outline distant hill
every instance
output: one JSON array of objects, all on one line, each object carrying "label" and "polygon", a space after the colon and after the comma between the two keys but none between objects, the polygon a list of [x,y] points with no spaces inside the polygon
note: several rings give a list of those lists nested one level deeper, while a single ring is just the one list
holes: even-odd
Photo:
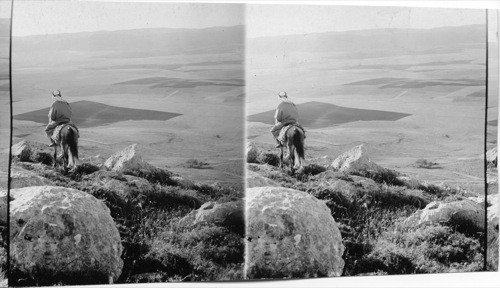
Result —
[{"label": "distant hill", "polygon": [[[178,116],[182,115],[182,114],[159,111],[118,107],[90,101],[79,101],[71,103],[73,113],[72,122],[76,125],[81,128],[95,127],[122,121],[133,120],[150,120],[165,121]],[[20,120],[32,121],[39,123],[47,123],[47,115],[50,108],[46,108],[21,114],[14,115],[13,119]]]},{"label": "distant hill", "polygon": [[426,51],[430,53],[445,53],[462,49],[470,45],[485,45],[485,25],[467,25],[465,26],[436,28],[432,29],[376,29],[336,32],[330,32],[254,38],[247,41],[251,53],[274,53],[284,50],[298,52],[349,52],[345,57],[358,57],[363,56],[368,57],[393,56],[394,54],[418,52]]},{"label": "distant hill", "polygon": [[107,53],[112,57],[143,57],[185,53],[216,53],[233,52],[239,48],[243,49],[244,39],[244,26],[233,26],[231,27],[215,27],[200,29],[154,28],[111,31],[85,32],[17,37],[13,37],[13,46],[16,53],[21,52],[31,53],[34,46],[39,51],[65,51],[88,52],[100,52]]},{"label": "distant hill", "polygon": [[[350,108],[319,102],[314,101],[310,102],[304,103],[297,105],[300,115],[299,123],[306,128],[322,128],[331,127],[340,124],[357,121],[395,121],[411,115],[411,114],[400,113],[377,110],[360,109]],[[275,110],[268,111],[252,115],[247,117],[248,121],[253,122],[259,122],[271,125],[274,125],[274,114]]]}]

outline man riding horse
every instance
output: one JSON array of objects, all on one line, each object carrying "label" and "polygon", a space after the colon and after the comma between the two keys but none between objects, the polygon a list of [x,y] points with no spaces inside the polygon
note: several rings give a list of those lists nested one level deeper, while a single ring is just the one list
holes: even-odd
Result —
[{"label": "man riding horse", "polygon": [[272,134],[277,143],[276,148],[280,148],[282,146],[282,142],[280,141],[285,139],[279,139],[280,133],[283,127],[285,127],[291,124],[294,124],[299,127],[304,131],[304,129],[299,125],[298,121],[299,117],[299,113],[297,108],[295,104],[290,100],[286,92],[282,91],[284,92],[279,92],[278,97],[281,102],[276,109],[274,117],[275,121],[274,125],[271,129]]},{"label": "man riding horse", "polygon": [[72,110],[69,104],[62,96],[60,90],[56,90],[51,94],[53,94],[52,98],[53,102],[49,111],[48,118],[49,122],[45,129],[46,135],[50,139],[51,143],[48,147],[54,147],[57,145],[53,139],[53,135],[54,131],[59,124],[71,123]]},{"label": "man riding horse", "polygon": [[74,170],[78,164],[78,142],[79,134],[78,129],[71,121],[72,111],[68,102],[62,98],[60,90],[57,90],[52,93],[53,102],[48,114],[49,122],[45,129],[46,134],[52,143],[48,147],[54,147],[54,167],[57,167],[58,163],[57,158],[57,147],[59,144],[62,154],[63,166],[66,172],[69,164],[72,168]]}]

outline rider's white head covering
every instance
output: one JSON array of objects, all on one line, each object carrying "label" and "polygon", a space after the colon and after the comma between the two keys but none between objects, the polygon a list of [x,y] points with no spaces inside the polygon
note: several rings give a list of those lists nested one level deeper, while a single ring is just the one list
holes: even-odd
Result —
[{"label": "rider's white head covering", "polygon": [[293,105],[293,103],[290,99],[287,94],[287,92],[283,91],[282,91],[278,93],[278,96],[282,103],[283,102],[292,103]]},{"label": "rider's white head covering", "polygon": [[60,101],[68,103],[67,102],[64,98],[62,98],[61,92],[58,90],[56,90],[52,92],[52,97],[53,101]]}]

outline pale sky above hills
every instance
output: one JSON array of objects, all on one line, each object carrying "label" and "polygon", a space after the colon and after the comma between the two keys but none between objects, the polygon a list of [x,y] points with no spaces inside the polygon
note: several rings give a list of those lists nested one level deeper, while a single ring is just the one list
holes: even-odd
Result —
[{"label": "pale sky above hills", "polygon": [[147,28],[202,28],[218,26],[231,26],[244,24],[244,6],[236,4],[176,3],[162,3],[104,2],[46,1],[14,1],[13,36],[37,35],[80,32],[84,31],[121,30]]},{"label": "pale sky above hills", "polygon": [[374,7],[299,5],[248,5],[247,10],[247,34],[249,38],[295,34],[302,34],[323,32],[386,28],[432,28],[450,26],[458,26],[485,23],[485,10],[481,9],[426,8],[404,7]]},{"label": "pale sky above hills", "polygon": [[[19,36],[70,33],[86,31],[117,30],[166,27],[171,28],[201,28],[219,26],[247,25],[246,33],[249,38],[295,34],[385,28],[429,28],[475,24],[484,24],[485,18],[484,9],[429,8],[349,6],[280,4],[276,5],[243,4],[187,3],[175,3],[108,1],[14,1],[14,13],[13,36]],[[4,18],[9,16],[11,9],[1,9],[0,17]]]}]

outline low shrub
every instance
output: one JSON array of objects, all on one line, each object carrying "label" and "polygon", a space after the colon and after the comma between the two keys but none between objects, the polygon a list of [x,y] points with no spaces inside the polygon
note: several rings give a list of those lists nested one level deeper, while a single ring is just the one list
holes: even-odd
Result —
[{"label": "low shrub", "polygon": [[53,164],[53,159],[54,161],[52,154],[51,154],[47,152],[39,151],[38,151],[31,153],[30,161],[36,163],[41,163],[49,166]]},{"label": "low shrub", "polygon": [[74,180],[78,181],[82,180],[83,176],[86,175],[91,174],[95,172],[100,170],[100,168],[96,165],[89,163],[80,163],[82,164],[78,165],[74,171],[70,172],[69,177]]},{"label": "low shrub", "polygon": [[372,179],[372,180],[378,183],[396,186],[404,186],[404,182],[398,178],[400,175],[399,173],[395,171],[390,169],[383,168],[379,170],[360,170],[354,171],[350,174]]},{"label": "low shrub", "polygon": [[194,159],[190,159],[188,160],[187,160],[184,166],[188,168],[200,169],[209,168],[206,166],[210,165],[208,163],[204,162]]},{"label": "low shrub", "polygon": [[439,168],[438,166],[439,164],[435,162],[429,161],[425,159],[418,159],[414,164],[413,166],[419,168],[430,169]]},{"label": "low shrub", "polygon": [[[386,268],[376,267],[390,274],[431,273],[478,271],[482,269],[483,250],[478,239],[469,237],[449,227],[441,226],[437,224],[415,229],[402,226],[391,232],[388,231],[382,234],[373,245],[373,250],[362,261],[382,260]],[[361,270],[355,272],[361,272]]]},{"label": "low shrub", "polygon": [[173,174],[170,172],[163,169],[157,168],[155,169],[136,169],[128,171],[125,171],[123,174],[135,176],[148,180],[150,183],[155,184],[175,186],[177,182],[171,178]]},{"label": "low shrub", "polygon": [[268,164],[275,167],[279,166],[280,162],[280,159],[278,155],[274,153],[270,152],[262,152],[258,154],[257,161],[262,164]]}]

